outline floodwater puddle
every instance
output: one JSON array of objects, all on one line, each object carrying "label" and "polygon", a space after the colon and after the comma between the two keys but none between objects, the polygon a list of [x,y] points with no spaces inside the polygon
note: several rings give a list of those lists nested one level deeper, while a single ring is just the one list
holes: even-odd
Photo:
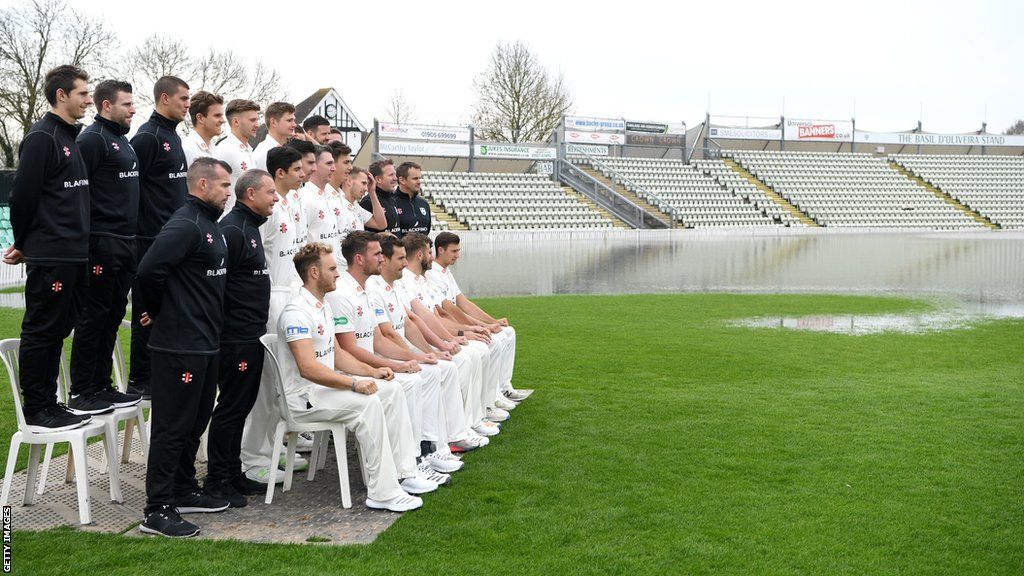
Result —
[{"label": "floodwater puddle", "polygon": [[753,328],[776,328],[856,335],[865,335],[889,332],[912,333],[921,333],[967,329],[984,322],[1002,318],[1024,318],[1024,306],[1015,304],[963,303],[954,309],[920,313],[895,314],[778,316],[770,316],[733,320],[728,322],[729,326]]}]

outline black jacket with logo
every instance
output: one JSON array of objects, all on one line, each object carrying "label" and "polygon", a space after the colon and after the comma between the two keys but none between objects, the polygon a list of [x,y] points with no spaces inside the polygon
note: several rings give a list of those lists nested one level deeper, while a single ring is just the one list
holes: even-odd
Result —
[{"label": "black jacket with logo", "polygon": [[398,189],[393,196],[393,202],[397,216],[397,231],[392,232],[400,238],[411,232],[417,232],[425,234],[429,234],[431,227],[431,215],[429,203],[418,194],[412,197]]},{"label": "black jacket with logo", "polygon": [[154,112],[148,121],[141,126],[131,142],[139,161],[140,189],[137,235],[142,240],[152,240],[175,211],[184,204],[187,193],[187,164],[181,140],[176,131],[177,123]]},{"label": "black jacket with logo", "polygon": [[[79,147],[84,158],[90,182],[91,221],[90,226],[90,260],[92,264],[126,268],[134,271],[136,264],[135,237],[137,229],[139,186],[138,159],[127,138],[128,128],[97,115],[94,123],[82,131],[78,138]],[[93,267],[93,274],[102,273],[102,268]]]},{"label": "black jacket with logo", "polygon": [[[396,194],[393,192],[389,192],[377,187],[373,193],[376,193],[384,211],[386,219],[386,227],[384,230],[371,228],[367,228],[368,231],[375,232],[381,232],[386,231],[397,235],[399,230],[398,225],[398,215],[395,209],[394,200]],[[360,206],[372,213],[372,204],[368,193],[359,202]]]},{"label": "black jacket with logo", "polygon": [[22,252],[27,263],[53,265],[84,263],[88,262],[88,243],[90,227],[89,184],[86,166],[76,141],[81,125],[70,124],[51,112],[34,124],[19,146],[19,164],[14,178],[10,201],[14,246]]},{"label": "black jacket with logo", "polygon": [[212,355],[218,353],[223,319],[223,304],[226,281],[227,248],[217,222],[222,211],[190,194],[183,206],[174,213],[160,232],[139,265],[137,277],[141,298],[153,323],[148,349],[155,351],[179,354]]},{"label": "black jacket with logo", "polygon": [[224,324],[221,336],[222,344],[239,344],[256,342],[266,331],[268,318],[271,283],[259,228],[268,219],[254,213],[250,208],[241,202],[236,202],[234,208],[219,223],[227,248],[227,274],[224,301]]}]

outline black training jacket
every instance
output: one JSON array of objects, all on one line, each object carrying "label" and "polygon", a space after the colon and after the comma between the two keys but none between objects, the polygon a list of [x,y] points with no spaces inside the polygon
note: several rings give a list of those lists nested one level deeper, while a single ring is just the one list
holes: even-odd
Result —
[{"label": "black training jacket", "polygon": [[174,213],[160,232],[139,265],[137,276],[140,295],[145,306],[144,310],[154,321],[148,347],[152,351],[181,354],[212,355],[218,352],[222,326],[227,250],[217,222],[221,210],[190,194],[183,206]]},{"label": "black training jacket", "polygon": [[78,138],[78,144],[85,162],[90,182],[90,193],[91,215],[90,233],[92,237],[106,237],[130,241],[135,239],[137,227],[139,188],[138,159],[127,138],[128,129],[97,114],[94,123],[82,131]]},{"label": "black training jacket", "polygon": [[220,221],[219,225],[227,247],[227,274],[224,301],[224,322],[221,338],[221,344],[234,344],[253,343],[266,333],[270,298],[271,283],[259,228],[267,219],[254,213],[250,208],[241,202],[236,202],[233,210]]},{"label": "black training jacket", "polygon": [[140,181],[140,191],[137,232],[138,238],[145,240],[153,239],[175,211],[184,204],[187,193],[187,164],[181,140],[176,131],[177,123],[154,112],[148,121],[141,126],[131,142],[139,161]]},{"label": "black training jacket", "polygon": [[393,233],[400,238],[411,232],[419,232],[425,234],[429,234],[431,227],[431,214],[428,202],[418,194],[412,197],[399,190],[393,195],[393,201],[397,215],[397,225],[398,231]]},{"label": "black training jacket", "polygon": [[[370,228],[366,230],[373,232],[381,232],[386,231],[397,235],[398,231],[398,216],[395,207],[394,201],[395,193],[386,191],[378,187],[372,193],[376,193],[384,211],[386,219],[386,230]],[[372,204],[368,194],[361,199],[359,203],[363,208],[372,213]]]},{"label": "black training jacket", "polygon": [[34,124],[19,146],[19,164],[14,178],[10,201],[10,216],[14,237],[14,246],[20,250],[29,264],[59,265],[87,262],[90,218],[88,173],[76,141],[81,125],[70,124],[51,112]]}]

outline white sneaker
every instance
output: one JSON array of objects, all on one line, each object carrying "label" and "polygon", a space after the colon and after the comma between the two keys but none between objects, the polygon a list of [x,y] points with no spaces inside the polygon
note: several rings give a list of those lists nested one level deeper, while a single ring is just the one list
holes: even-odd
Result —
[{"label": "white sneaker", "polygon": [[449,449],[454,452],[468,452],[484,446],[487,439],[473,432],[471,435],[467,435],[467,438],[449,444]]},{"label": "white sneaker", "polygon": [[[302,472],[308,470],[309,464],[308,460],[307,460],[296,452],[294,464],[293,472]],[[282,454],[279,461],[279,470],[284,471],[286,470],[287,454]]]},{"label": "white sneaker", "polygon": [[478,442],[480,447],[485,446],[489,444],[489,439],[485,436],[481,435],[474,430],[471,429],[466,432],[470,440]]},{"label": "white sneaker", "polygon": [[529,395],[534,391],[530,390],[525,390],[507,389],[502,392],[503,395],[510,400],[517,403],[522,401],[529,397]]},{"label": "white sneaker", "polygon": [[438,486],[446,484],[450,481],[451,477],[449,474],[443,473],[436,470],[424,459],[417,464],[417,474],[421,477],[436,483]]},{"label": "white sneaker", "polygon": [[404,512],[416,509],[421,507],[423,503],[421,498],[407,494],[384,501],[378,501],[367,497],[366,502],[367,507],[372,509],[387,510],[395,512]]},{"label": "white sneaker", "polygon": [[506,410],[496,407],[491,408],[487,408],[486,413],[485,419],[486,419],[492,422],[503,422],[508,420],[510,416]]},{"label": "white sneaker", "polygon": [[429,467],[438,472],[448,474],[460,470],[465,465],[462,461],[450,453],[447,454],[436,451],[425,456],[423,460]]},{"label": "white sneaker", "polygon": [[506,411],[513,410],[517,405],[516,403],[508,399],[503,396],[496,398],[495,403],[496,407]]},{"label": "white sneaker", "polygon": [[436,490],[440,484],[426,477],[422,471],[417,470],[417,474],[401,481],[401,486],[407,493],[415,495],[428,493]]},{"label": "white sneaker", "polygon": [[[266,485],[269,481],[269,467],[260,467],[258,468],[254,467],[245,471],[245,475],[248,479]],[[280,473],[276,475],[276,484],[280,484],[284,482],[284,475]]]},{"label": "white sneaker", "polygon": [[311,432],[302,432],[299,433],[296,445],[296,452],[301,453],[308,453],[312,452],[314,441],[314,434]]},{"label": "white sneaker", "polygon": [[473,431],[485,437],[492,437],[498,435],[501,429],[494,422],[483,420],[472,427]]}]

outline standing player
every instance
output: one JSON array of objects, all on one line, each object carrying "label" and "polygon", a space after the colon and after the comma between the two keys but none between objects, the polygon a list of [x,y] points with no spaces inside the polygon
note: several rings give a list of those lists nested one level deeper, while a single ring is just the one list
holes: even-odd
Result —
[{"label": "standing player", "polygon": [[370,194],[369,196],[372,213],[361,206],[359,202],[366,194],[370,180],[370,175],[365,169],[351,166],[349,175],[340,189],[341,195],[342,212],[339,217],[339,243],[343,240],[345,235],[352,231],[370,228],[381,228],[386,226],[386,219],[384,209],[377,194]]},{"label": "standing player", "polygon": [[299,191],[300,202],[307,224],[308,242],[322,242],[333,247],[337,245],[337,220],[327,188],[329,181],[335,170],[335,164],[333,154],[330,148],[326,146],[316,146],[314,153],[316,167],[309,179]]},{"label": "standing player", "polygon": [[421,196],[422,178],[422,171],[420,165],[414,162],[405,162],[397,167],[398,190],[394,195],[393,199],[397,216],[398,231],[394,232],[400,238],[409,232],[418,232],[424,234],[429,234],[431,227],[431,215],[429,203]]},{"label": "standing player", "polygon": [[211,140],[222,133],[222,127],[225,122],[223,100],[220,96],[201,90],[192,95],[189,107],[189,116],[191,120],[193,129],[190,133],[182,142],[188,166],[197,158],[203,156],[214,157],[214,146]]},{"label": "standing player", "polygon": [[520,402],[531,394],[533,390],[515,390],[511,383],[514,366],[516,343],[516,331],[510,326],[507,318],[493,318],[478,306],[461,291],[450,268],[459,259],[461,250],[459,236],[451,232],[441,232],[434,240],[436,257],[432,265],[425,273],[426,278],[440,291],[445,300],[442,307],[455,321],[487,328],[492,335],[492,342],[499,346],[497,352],[501,362],[499,377],[500,392],[505,398],[505,403],[499,398],[496,404],[505,409],[515,408],[506,402]]},{"label": "standing player", "polygon": [[385,231],[393,233],[398,232],[398,215],[395,209],[394,200],[396,181],[396,174],[392,159],[384,159],[371,164],[369,168],[370,175],[374,180],[370,183],[375,186],[375,190],[371,190],[368,197],[364,197],[359,201],[359,205],[368,212],[372,212],[373,208],[370,197],[375,195],[384,212],[385,224],[383,228],[369,227],[365,229],[375,232],[381,232]]},{"label": "standing player", "polygon": [[48,432],[72,429],[90,420],[91,416],[74,414],[56,400],[59,359],[63,341],[75,324],[76,317],[86,297],[90,210],[87,167],[75,141],[81,127],[77,124],[92,103],[88,86],[89,75],[80,68],[67,65],[51,69],[45,76],[43,90],[51,109],[31,127],[19,146],[19,162],[11,193],[11,220],[15,243],[4,252],[4,263],[11,264],[26,263],[25,312],[22,324],[19,372],[26,423],[33,431]]},{"label": "standing player", "polygon": [[[244,172],[254,167],[253,156],[253,150],[248,141],[255,136],[259,123],[259,106],[250,100],[235,99],[228,102],[225,112],[230,128],[230,132],[227,137],[218,143],[214,151],[214,156],[228,164],[232,169],[232,186]],[[233,194],[227,204],[225,213],[230,213],[236,199]]]},{"label": "standing player", "polygon": [[[391,374],[387,369],[376,371],[335,348],[332,310],[324,298],[335,288],[338,270],[329,246],[321,243],[310,243],[295,256],[295,265],[304,283],[300,293],[285,308],[278,323],[279,349],[286,345],[288,352],[277,354],[282,360],[285,393],[296,420],[332,420],[345,424],[354,434],[360,449],[361,469],[368,494],[367,507],[401,512],[419,508],[423,500],[410,494],[419,494],[436,490],[438,484],[416,476],[412,434],[404,394],[400,386],[388,380],[362,378],[355,376],[377,372],[384,376]],[[403,482],[397,482],[400,476],[408,476]]]},{"label": "standing player", "polygon": [[275,102],[268,105],[264,115],[267,128],[267,135],[257,146],[253,152],[253,162],[255,168],[267,170],[266,160],[268,151],[272,148],[282,146],[295,134],[296,128],[295,108],[292,104],[285,102]]},{"label": "standing player", "polygon": [[[139,128],[131,143],[139,159],[140,189],[138,228],[136,239],[137,258],[141,262],[156,236],[173,213],[184,204],[187,193],[186,179],[188,166],[181,141],[176,131],[179,123],[184,120],[189,108],[189,85],[179,78],[165,75],[154,84],[155,110],[148,121]],[[149,397],[150,369],[148,343],[150,328],[141,324],[141,312],[144,307],[138,296],[139,291],[136,283],[132,291],[132,328],[129,391]]]},{"label": "standing player", "polygon": [[219,380],[219,396],[211,420],[209,434],[209,474],[204,486],[210,495],[230,502],[232,507],[246,506],[245,494],[259,494],[263,485],[246,478],[242,473],[240,451],[244,423],[256,400],[264,361],[264,351],[259,338],[267,332],[271,283],[259,228],[272,213],[279,198],[274,181],[266,171],[253,169],[243,174],[235,183],[236,205],[219,223],[227,248],[227,275],[224,302],[224,323],[220,341]]},{"label": "standing player", "polygon": [[308,140],[317,145],[326,145],[330,134],[330,122],[325,118],[318,115],[313,115],[303,120],[302,127],[304,132]]},{"label": "standing player", "polygon": [[139,265],[138,276],[142,322],[154,325],[149,345],[152,355],[152,433],[147,465],[145,522],[139,528],[144,533],[175,537],[187,537],[197,535],[200,528],[180,518],[181,513],[223,511],[230,503],[211,496],[199,488],[195,478],[195,459],[201,436],[208,424],[217,387],[220,334],[222,327],[227,249],[217,223],[231,190],[229,166],[219,160],[204,157],[196,160],[188,171],[189,196],[185,204],[172,215]]},{"label": "standing player", "polygon": [[76,323],[71,356],[70,373],[72,382],[69,407],[77,413],[95,414],[136,404],[142,399],[139,394],[124,394],[113,388],[111,379],[112,355],[118,330],[125,313],[128,294],[137,265],[135,240],[139,193],[138,160],[126,137],[135,111],[131,84],[107,79],[96,86],[94,97],[98,112],[93,123],[80,134],[78,143],[89,176],[91,215],[90,220],[88,297]]}]

